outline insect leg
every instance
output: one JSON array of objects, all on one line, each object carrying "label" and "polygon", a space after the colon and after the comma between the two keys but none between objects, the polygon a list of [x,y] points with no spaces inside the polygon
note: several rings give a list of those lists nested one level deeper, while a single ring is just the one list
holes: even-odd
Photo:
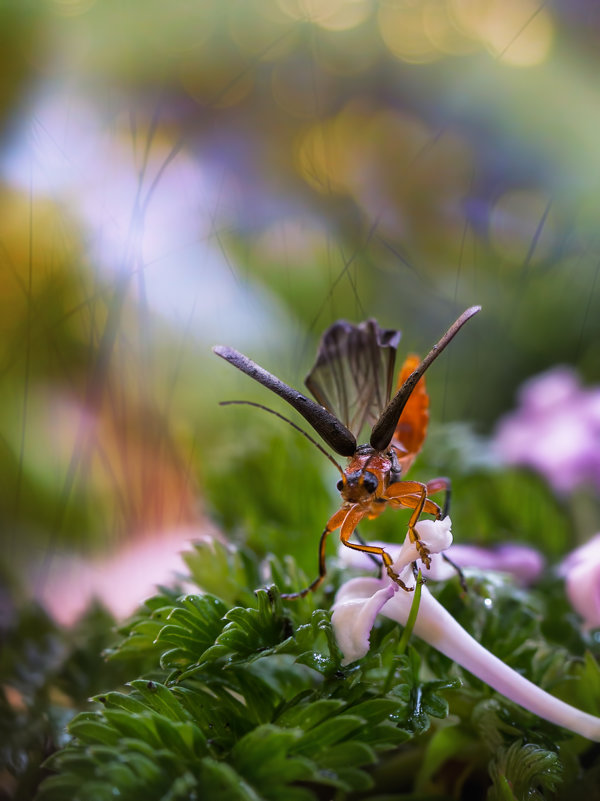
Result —
[{"label": "insect leg", "polygon": [[425,497],[421,511],[432,515],[438,519],[441,519],[441,510],[438,504],[427,498],[427,485],[414,481],[401,481],[390,485],[383,496],[385,500],[389,501],[391,506],[396,507],[401,506],[412,509],[421,503],[423,492],[425,493]]},{"label": "insect leg", "polygon": [[380,556],[388,574],[391,579],[407,592],[411,592],[415,588],[407,587],[393,568],[393,561],[390,556],[382,547],[352,542],[351,543],[350,538],[354,532],[357,525],[364,516],[364,510],[357,508],[350,510],[343,523],[340,534],[340,539],[343,544],[348,547],[369,554],[376,554]]},{"label": "insect leg", "polygon": [[466,593],[468,592],[468,587],[464,575],[460,566],[453,561],[445,552],[442,552],[441,555],[444,560],[455,570],[458,576],[460,585],[462,590]]},{"label": "insect leg", "polygon": [[401,481],[389,486],[384,497],[395,505],[404,506],[413,510],[408,526],[408,530],[411,541],[414,542],[421,558],[426,567],[430,568],[430,554],[426,547],[420,540],[415,527],[422,512],[432,514],[439,519],[442,513],[439,506],[427,498],[427,485],[414,481]]},{"label": "insect leg", "polygon": [[327,536],[341,526],[348,514],[348,509],[341,508],[331,517],[321,535],[319,543],[319,575],[309,586],[300,591],[289,593],[281,594],[281,598],[287,600],[294,600],[302,598],[315,589],[321,584],[325,577],[326,573],[326,563],[325,556]]},{"label": "insect leg", "polygon": [[[366,552],[370,560],[380,569],[382,562],[373,554],[369,552]],[[359,533],[358,529],[355,529],[354,536],[362,546],[367,545],[367,544],[363,537]]]},{"label": "insect leg", "polygon": [[426,485],[427,489],[427,494],[428,496],[435,493],[443,491],[445,492],[444,502],[442,507],[440,520],[448,516],[450,507],[451,495],[451,482],[449,478],[445,477],[440,477],[428,481]]}]

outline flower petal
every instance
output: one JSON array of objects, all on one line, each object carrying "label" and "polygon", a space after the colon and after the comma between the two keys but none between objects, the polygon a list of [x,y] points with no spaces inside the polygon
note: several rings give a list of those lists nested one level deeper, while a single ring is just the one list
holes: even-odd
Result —
[{"label": "flower petal", "polygon": [[[600,719],[566,704],[533,684],[500,660],[469,635],[436,599],[423,586],[418,616],[414,629],[415,634],[503,695],[530,711],[551,722],[564,727],[595,741],[600,741]],[[405,625],[411,606],[411,595],[400,591],[394,594],[381,610],[384,615]]]},{"label": "flower petal", "polygon": [[569,600],[573,607],[583,619],[585,628],[592,629],[600,627],[600,561],[590,561],[586,563],[579,563],[568,572],[566,578],[566,589]]},{"label": "flower petal", "polygon": [[440,520],[421,520],[416,524],[415,528],[420,538],[426,545],[431,554],[440,553],[447,549],[452,545],[453,539],[451,531],[451,518],[448,516]]},{"label": "flower petal", "polygon": [[332,623],[335,632],[336,640],[344,656],[342,664],[347,664],[363,657],[369,650],[370,633],[375,621],[376,616],[399,588],[388,580],[381,581],[368,579],[357,579],[347,582],[338,594],[333,608]]},{"label": "flower petal", "polygon": [[[420,540],[427,548],[431,554],[437,554],[448,548],[452,544],[451,521],[448,516],[442,520],[422,520],[417,523],[415,528]],[[394,570],[399,573],[412,563],[420,560],[420,555],[415,543],[411,539],[408,533],[403,545],[394,562]]]}]

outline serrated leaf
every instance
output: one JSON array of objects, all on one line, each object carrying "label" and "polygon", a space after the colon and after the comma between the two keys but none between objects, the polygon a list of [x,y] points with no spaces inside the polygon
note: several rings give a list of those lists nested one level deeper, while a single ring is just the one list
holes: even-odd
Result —
[{"label": "serrated leaf", "polygon": [[335,770],[337,781],[337,785],[350,792],[356,792],[365,791],[373,787],[374,783],[372,778],[368,773],[357,768],[347,767],[342,767]]},{"label": "serrated leaf", "polygon": [[259,676],[255,675],[246,667],[234,669],[237,685],[246,702],[247,713],[254,722],[264,723],[270,721],[275,707],[281,700],[273,688]]},{"label": "serrated leaf", "polygon": [[371,726],[388,719],[404,707],[404,705],[401,700],[391,697],[370,699],[361,703],[351,706],[348,710],[351,714],[356,715],[364,719],[367,726]]},{"label": "serrated leaf", "polygon": [[118,743],[120,736],[116,730],[99,719],[94,720],[88,719],[82,719],[80,715],[77,719],[73,720],[69,726],[69,730],[71,735],[87,743],[102,743],[107,745],[114,746]]},{"label": "serrated leaf", "polygon": [[321,723],[309,730],[296,744],[293,748],[293,753],[311,756],[323,749],[347,738],[352,733],[365,727],[365,721],[358,716],[346,714],[340,714]]},{"label": "serrated leaf", "polygon": [[126,694],[118,692],[107,692],[92,698],[92,700],[100,703],[108,709],[121,709],[133,713],[137,713],[146,711],[147,707],[143,702],[135,698],[130,694]]},{"label": "serrated leaf", "polygon": [[259,793],[253,788],[229,765],[223,762],[218,762],[209,758],[204,758],[199,765],[200,774],[204,796],[211,801],[264,801]]},{"label": "serrated leaf", "polygon": [[124,711],[116,710],[106,710],[104,714],[106,721],[118,731],[121,735],[135,739],[141,739],[152,744],[155,747],[160,747],[160,740],[157,735],[151,711],[134,715]]},{"label": "serrated leaf", "polygon": [[158,682],[141,680],[135,680],[129,683],[142,697],[146,705],[151,709],[172,720],[185,721],[189,718],[171,690]]},{"label": "serrated leaf", "polygon": [[397,746],[411,739],[413,735],[409,732],[390,722],[385,722],[368,728],[361,732],[361,740],[378,750],[388,750]]},{"label": "serrated leaf", "polygon": [[337,771],[342,768],[346,768],[350,766],[357,767],[372,764],[376,761],[376,755],[374,750],[364,742],[354,740],[343,742],[330,747],[319,753],[318,760],[320,765]]},{"label": "serrated leaf", "polygon": [[205,740],[204,735],[190,722],[175,722],[158,715],[153,719],[157,735],[165,748],[176,753],[186,759],[193,759],[197,756],[206,754]]},{"label": "serrated leaf", "polygon": [[251,560],[243,555],[241,551],[234,546],[211,539],[211,541],[194,543],[193,549],[182,554],[183,559],[188,568],[195,583],[205,591],[221,598],[229,604],[234,603],[242,599],[250,599],[251,595],[249,587],[253,587],[257,584],[256,571]]},{"label": "serrated leaf", "polygon": [[223,749],[229,749],[236,741],[253,727],[254,722],[247,713],[246,707],[241,700],[220,688],[216,695],[199,688],[193,690],[183,687],[177,687],[173,690],[195,722],[211,741]]},{"label": "serrated leaf", "polygon": [[290,755],[290,748],[303,736],[301,731],[280,728],[271,724],[266,724],[258,727],[244,737],[237,743],[232,752],[232,759],[235,767],[249,782],[258,787],[271,785],[270,796],[274,789],[299,780],[309,780],[314,772],[310,762],[304,758]]},{"label": "serrated leaf", "polygon": [[206,650],[201,659],[201,664],[208,661],[222,658],[226,656],[230,659],[258,659],[269,653],[283,641],[291,636],[291,622],[281,613],[281,605],[277,596],[262,589],[256,591],[258,608],[235,607],[229,610],[225,616],[227,624],[217,638],[214,646]]},{"label": "serrated leaf", "polygon": [[126,625],[119,627],[119,633],[125,638],[116,646],[105,650],[105,656],[112,660],[129,658],[133,656],[146,655],[161,652],[155,641],[168,616],[171,612],[176,601],[175,597],[169,606],[165,606],[166,597],[161,595],[147,601],[146,607],[148,614],[135,616]]},{"label": "serrated leaf", "polygon": [[345,702],[340,699],[320,699],[308,704],[301,704],[287,708],[278,716],[276,721],[278,725],[292,728],[297,727],[307,731],[338,712],[345,706]]},{"label": "serrated leaf", "polygon": [[532,743],[523,744],[519,741],[515,741],[507,748],[503,748],[496,752],[490,764],[490,774],[494,782],[494,792],[489,793],[491,801],[505,801],[507,786],[517,799],[526,798],[531,798],[538,788],[552,792],[559,786],[562,776],[562,766],[557,754]]}]

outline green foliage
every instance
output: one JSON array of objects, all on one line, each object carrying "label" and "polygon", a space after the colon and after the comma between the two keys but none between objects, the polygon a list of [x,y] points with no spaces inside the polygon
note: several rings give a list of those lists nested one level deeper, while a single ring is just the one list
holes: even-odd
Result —
[{"label": "green foliage", "polygon": [[554,791],[560,783],[561,773],[561,765],[557,754],[531,743],[514,742],[506,749],[500,749],[494,756],[490,764],[490,772],[494,785],[488,796],[488,801],[518,801],[525,798],[537,801],[545,797],[544,792]]},{"label": "green foliage", "polygon": [[[166,615],[162,597],[148,606],[150,622],[158,613],[163,624],[155,640],[163,647],[160,663],[175,669],[165,683],[143,679],[131,681],[129,694],[110,692],[96,698],[102,709],[78,715],[69,726],[74,742],[49,760],[48,767],[59,772],[44,783],[39,799],[109,797],[111,786],[118,786],[122,798],[220,797],[277,799],[281,797],[310,800],[319,785],[345,792],[369,788],[373,782],[364,768],[375,763],[378,753],[410,738],[408,727],[421,732],[429,727],[429,716],[444,717],[448,706],[436,694],[447,682],[420,683],[416,658],[398,657],[394,681],[389,682],[384,671],[377,676],[368,660],[364,669],[342,669],[327,613],[316,610],[308,623],[296,627],[274,587],[257,592],[254,607],[229,609],[212,595],[188,595],[174,601]],[[123,647],[128,657],[135,640],[145,655],[148,646],[140,632],[141,619],[135,619]]]},{"label": "green foliage", "polygon": [[[315,609],[306,616],[307,604],[283,603],[276,586],[256,591],[251,605],[230,607],[213,594],[174,596],[164,590],[149,602],[121,629],[122,643],[108,651],[109,664],[132,665],[135,654],[148,662],[148,677],[130,681],[128,693],[116,690],[95,696],[96,709],[78,714],[69,725],[70,743],[49,759],[45,768],[57,772],[43,783],[39,799],[104,799],[117,787],[121,798],[175,799],[200,797],[254,799],[289,798],[308,801],[322,793],[343,795],[359,790],[367,791],[373,784],[369,769],[381,755],[429,728],[431,716],[445,717],[448,706],[439,693],[454,682],[421,680],[417,653],[397,654],[397,632],[387,634],[381,648],[358,665],[343,668],[327,611]],[[227,576],[244,564],[239,553],[224,548],[214,564],[215,575]],[[199,544],[191,562],[216,554],[213,544]],[[255,575],[255,565],[247,567],[246,581]]]},{"label": "green foliage", "polygon": [[6,622],[0,656],[0,764],[1,788],[11,788],[9,797],[19,801],[30,801],[37,785],[46,772],[40,766],[43,759],[66,742],[65,726],[78,709],[86,707],[89,696],[108,686],[119,686],[132,671],[141,671],[151,667],[141,652],[132,656],[127,665],[107,663],[100,654],[114,638],[112,617],[100,607],[92,607],[74,629],[62,629],[37,606],[26,606],[18,614],[15,610]]},{"label": "green foliage", "polygon": [[235,454],[235,477],[231,476],[231,461],[214,464],[205,479],[207,494],[222,527],[238,540],[242,538],[248,549],[262,557],[270,553],[287,553],[293,556],[305,571],[316,572],[319,535],[338,504],[334,485],[339,477],[318,451],[284,423],[255,409],[233,407],[225,410],[231,427],[230,438],[239,430]]},{"label": "green foliage", "polygon": [[453,524],[457,530],[465,532],[465,536],[480,543],[509,540],[530,544],[552,557],[561,556],[573,543],[572,524],[566,510],[541,477],[524,469],[481,470],[453,481],[455,501],[452,512]]},{"label": "green foliage", "polygon": [[[228,602],[212,593],[179,595],[164,588],[120,628],[121,641],[109,650],[103,670],[129,671],[129,686],[94,695],[94,707],[84,709],[68,724],[69,742],[46,761],[45,770],[54,773],[41,784],[39,801],[119,798],[164,801],[199,798],[268,801],[284,798],[294,801],[399,798],[467,795],[492,801],[555,798],[559,787],[578,781],[579,755],[587,745],[578,738],[564,739],[564,733],[494,694],[485,684],[465,674],[460,682],[450,661],[414,639],[406,651],[400,646],[401,630],[390,621],[383,621],[372,631],[370,652],[361,660],[343,667],[328,612],[318,607],[319,593],[297,602],[285,602],[275,584],[251,593],[259,568],[250,555],[220,544],[198,542],[188,561],[197,578],[214,590],[222,580]],[[443,602],[478,638],[529,677],[585,706],[584,696],[599,684],[597,663],[591,654],[582,662],[543,636],[544,598],[516,588],[508,580],[472,573],[468,576],[469,594],[462,595],[457,579],[438,589]],[[285,586],[301,578],[291,559],[270,561],[272,575]]]}]

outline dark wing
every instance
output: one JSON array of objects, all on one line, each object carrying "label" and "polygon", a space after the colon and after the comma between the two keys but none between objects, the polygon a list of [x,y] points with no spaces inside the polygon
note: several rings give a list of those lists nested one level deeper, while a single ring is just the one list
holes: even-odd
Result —
[{"label": "dark wing", "polygon": [[316,362],[305,381],[307,387],[319,403],[331,412],[357,437],[365,424],[373,425],[389,401],[393,385],[393,375],[396,352],[401,335],[400,331],[380,328],[375,320],[370,319],[356,326],[344,320],[337,321],[324,332],[318,350]]}]

